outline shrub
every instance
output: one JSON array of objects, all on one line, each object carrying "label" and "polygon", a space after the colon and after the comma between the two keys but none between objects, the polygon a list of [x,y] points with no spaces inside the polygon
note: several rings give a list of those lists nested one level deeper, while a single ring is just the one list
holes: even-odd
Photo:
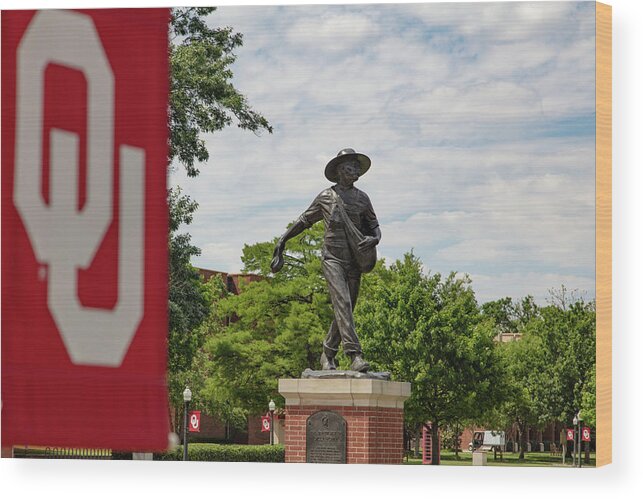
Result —
[{"label": "shrub", "polygon": [[[283,445],[251,445],[193,443],[188,446],[189,461],[233,462],[285,462],[285,450]],[[183,459],[183,447],[179,446],[178,448],[170,452],[154,455],[154,460],[175,461],[179,461]]]}]

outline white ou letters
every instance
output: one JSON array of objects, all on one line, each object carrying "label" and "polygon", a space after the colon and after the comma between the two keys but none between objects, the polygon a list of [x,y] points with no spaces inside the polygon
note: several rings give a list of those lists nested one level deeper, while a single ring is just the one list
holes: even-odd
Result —
[{"label": "white ou letters", "polygon": [[[125,145],[119,146],[120,179],[118,247],[118,298],[113,310],[84,307],[78,296],[78,269],[86,269],[94,259],[113,217],[114,127],[114,76],[92,19],[80,13],[50,10],[37,12],[26,30],[17,51],[15,174],[14,203],[22,219],[38,262],[48,265],[48,306],[73,364],[116,367],[121,364],[143,316],[144,308],[144,191],[145,154],[143,149]],[[75,133],[55,128],[50,131],[50,203],[46,205],[41,195],[43,152],[42,136],[45,72],[47,65],[52,63],[82,71],[87,83],[87,150],[86,201],[82,210],[78,211],[79,137]]]}]

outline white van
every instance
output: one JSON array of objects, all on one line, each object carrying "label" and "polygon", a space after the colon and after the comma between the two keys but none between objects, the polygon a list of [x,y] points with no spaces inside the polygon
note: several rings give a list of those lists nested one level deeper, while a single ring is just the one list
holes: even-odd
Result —
[{"label": "white van", "polygon": [[473,435],[473,439],[469,446],[469,451],[479,451],[477,450],[486,451],[492,450],[495,448],[500,451],[504,450],[505,444],[505,431],[476,431]]}]

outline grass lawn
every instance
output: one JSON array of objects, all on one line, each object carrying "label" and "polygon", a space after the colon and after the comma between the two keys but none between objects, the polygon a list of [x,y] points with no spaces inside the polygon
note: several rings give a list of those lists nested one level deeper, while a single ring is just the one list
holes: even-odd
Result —
[{"label": "grass lawn", "polygon": [[[564,466],[562,462],[561,456],[550,456],[548,452],[531,452],[525,454],[524,462],[518,460],[519,453],[504,453],[502,461],[500,459],[500,455],[498,455],[498,459],[494,462],[493,453],[487,453],[487,466],[527,466],[550,467],[571,467],[571,460],[567,458]],[[442,450],[441,453],[441,465],[472,466],[472,454],[469,452],[460,452],[457,460],[454,452]],[[404,464],[413,465],[422,465],[422,458],[417,459],[410,457],[404,460]],[[595,467],[595,453],[590,453],[590,464],[583,463],[583,467]]]}]

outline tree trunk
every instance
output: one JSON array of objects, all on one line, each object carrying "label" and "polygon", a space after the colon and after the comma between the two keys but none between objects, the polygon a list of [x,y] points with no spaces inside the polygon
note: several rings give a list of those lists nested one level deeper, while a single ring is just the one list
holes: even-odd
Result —
[{"label": "tree trunk", "polygon": [[417,427],[414,433],[414,440],[415,438],[414,447],[414,458],[417,458],[416,459],[420,457],[419,446],[420,448],[420,441],[422,433],[421,430],[421,425],[418,430],[418,428]]},{"label": "tree trunk", "polygon": [[432,458],[432,465],[440,465],[440,449],[439,434],[438,425],[436,422],[432,422],[431,427],[431,432]]},{"label": "tree trunk", "polygon": [[520,444],[519,445],[520,449],[519,460],[524,460],[525,451],[527,446],[527,437],[526,424],[524,425],[519,424],[519,440]]}]

